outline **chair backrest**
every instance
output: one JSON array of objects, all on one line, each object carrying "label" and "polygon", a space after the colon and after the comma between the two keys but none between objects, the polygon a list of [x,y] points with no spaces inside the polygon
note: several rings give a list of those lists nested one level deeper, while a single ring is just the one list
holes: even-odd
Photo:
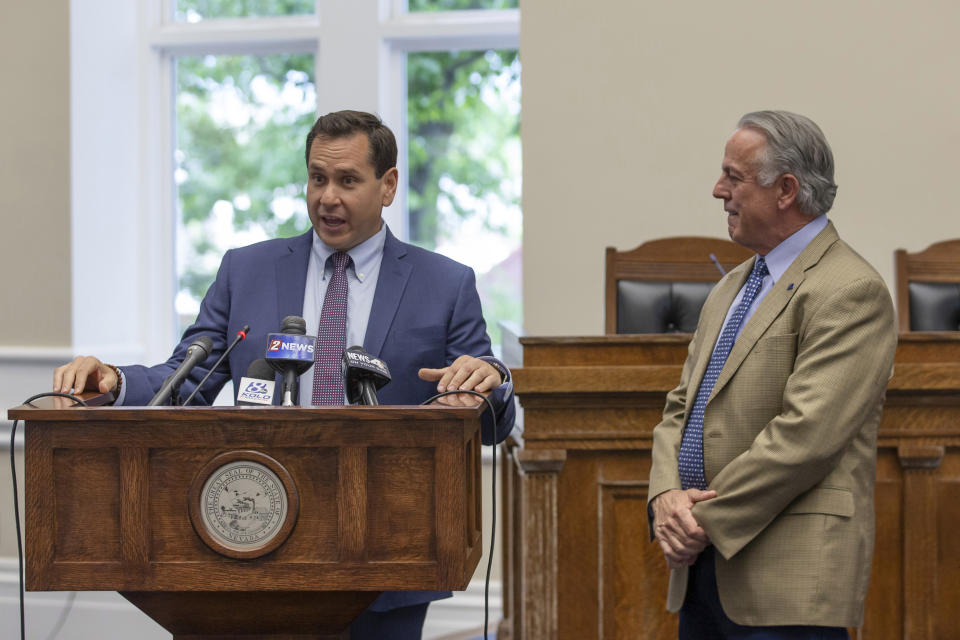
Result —
[{"label": "chair backrest", "polygon": [[605,315],[605,333],[690,333],[695,330],[701,307],[709,292],[722,275],[711,256],[727,271],[750,258],[753,254],[750,250],[729,240],[701,237],[670,237],[647,242],[631,250],[621,252],[610,246],[606,250]]},{"label": "chair backrest", "polygon": [[917,331],[960,331],[960,238],[936,243],[917,253],[909,253],[902,248],[895,251],[896,299],[900,332]]}]

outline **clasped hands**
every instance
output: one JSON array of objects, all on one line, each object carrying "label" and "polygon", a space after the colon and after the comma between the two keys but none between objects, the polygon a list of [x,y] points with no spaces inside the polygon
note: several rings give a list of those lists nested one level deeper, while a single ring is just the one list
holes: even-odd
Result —
[{"label": "clasped hands", "polygon": [[[502,384],[501,374],[493,365],[481,359],[467,355],[462,355],[447,367],[435,369],[427,368],[420,368],[417,375],[424,380],[438,382],[437,387],[438,392],[461,390],[472,390],[488,396],[490,391]],[[438,403],[456,407],[472,407],[478,405],[483,399],[471,394],[451,394],[437,399]]]},{"label": "clasped hands", "polygon": [[710,540],[703,528],[696,521],[692,513],[692,508],[695,503],[716,497],[716,491],[692,489],[682,490],[675,489],[664,492],[655,498],[651,504],[654,516],[654,535],[660,545],[670,569],[693,565],[700,553],[710,544]]}]

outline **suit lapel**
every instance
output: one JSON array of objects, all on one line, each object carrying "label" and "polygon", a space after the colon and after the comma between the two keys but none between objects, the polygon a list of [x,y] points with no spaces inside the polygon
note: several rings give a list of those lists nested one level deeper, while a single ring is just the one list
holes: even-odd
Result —
[{"label": "suit lapel", "polygon": [[[307,270],[312,243],[312,229],[305,234],[289,239],[289,252],[276,260],[276,288],[278,299],[277,314],[274,331],[279,331],[282,318],[290,315],[302,316]],[[313,333],[307,327],[308,334]]]},{"label": "suit lapel", "polygon": [[837,241],[838,236],[831,222],[818,234],[793,262],[774,286],[761,301],[754,314],[749,320],[734,344],[725,364],[718,377],[710,397],[712,399],[727,383],[770,326],[776,319],[802,285],[807,270],[816,265],[830,246]]},{"label": "suit lapel", "polygon": [[[691,374],[690,389],[698,389],[709,362],[710,357],[721,332],[727,311],[733,300],[748,278],[754,262],[750,261],[738,266],[717,284],[716,303],[710,305],[710,310],[705,306],[701,313],[708,314],[702,318],[698,332],[702,332],[702,339],[705,348],[700,349],[697,361]],[[697,394],[693,393],[687,397],[692,407]]]},{"label": "suit lapel", "polygon": [[403,259],[406,254],[406,246],[394,237],[388,227],[386,234],[382,259],[372,307],[364,341],[364,349],[375,356],[380,354],[388,332],[396,314],[406,285],[413,267]]}]

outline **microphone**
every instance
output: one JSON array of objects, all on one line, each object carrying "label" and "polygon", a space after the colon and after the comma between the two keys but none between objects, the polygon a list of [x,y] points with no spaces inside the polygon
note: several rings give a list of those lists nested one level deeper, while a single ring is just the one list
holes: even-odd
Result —
[{"label": "microphone", "polygon": [[710,253],[708,257],[714,264],[721,274],[721,276],[725,276],[726,272],[716,257],[714,253]]},{"label": "microphone", "polygon": [[212,340],[207,336],[199,336],[188,348],[184,360],[178,367],[164,382],[161,388],[146,406],[157,406],[166,404],[173,393],[196,365],[206,360],[213,348]]},{"label": "microphone", "polygon": [[239,342],[245,339],[250,329],[249,325],[244,325],[242,329],[238,331],[235,338],[199,383],[183,403],[184,406],[188,405],[203,385],[212,374],[220,365]]},{"label": "microphone", "polygon": [[296,316],[288,316],[283,319],[280,333],[270,333],[267,337],[266,361],[277,371],[283,373],[282,390],[282,406],[295,406],[294,400],[298,392],[298,377],[313,365],[316,337],[305,335],[306,326],[303,318]]},{"label": "microphone", "polygon": [[383,361],[370,355],[361,346],[353,346],[344,350],[341,366],[348,404],[358,404],[370,406],[380,405],[375,391],[391,381],[391,376],[387,366]]},{"label": "microphone", "polygon": [[275,382],[275,374],[274,369],[263,357],[252,362],[248,368],[246,375],[240,381],[236,402],[237,406],[266,405],[273,405]]}]

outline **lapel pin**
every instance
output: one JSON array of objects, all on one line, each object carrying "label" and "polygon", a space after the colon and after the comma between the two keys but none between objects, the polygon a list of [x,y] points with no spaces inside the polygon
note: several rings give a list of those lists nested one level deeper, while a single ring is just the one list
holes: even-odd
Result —
[{"label": "lapel pin", "polygon": [[788,291],[793,289],[794,285],[794,283],[790,283],[786,288]]}]

